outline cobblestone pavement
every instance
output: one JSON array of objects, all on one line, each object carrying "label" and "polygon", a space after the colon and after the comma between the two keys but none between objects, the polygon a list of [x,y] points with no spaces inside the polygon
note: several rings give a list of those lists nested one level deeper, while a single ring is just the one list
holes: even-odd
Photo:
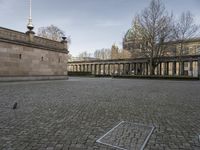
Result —
[{"label": "cobblestone pavement", "polygon": [[[145,125],[152,125],[156,127],[145,148],[147,150],[162,150],[169,149],[200,150],[200,142],[198,137],[200,134],[200,81],[181,81],[159,80],[138,80],[98,78],[71,78],[67,81],[46,81],[24,82],[0,83],[0,150],[85,150],[110,150],[115,149],[96,142],[96,140],[122,121],[144,124]],[[18,102],[18,106],[16,110],[12,109],[14,102]]]}]

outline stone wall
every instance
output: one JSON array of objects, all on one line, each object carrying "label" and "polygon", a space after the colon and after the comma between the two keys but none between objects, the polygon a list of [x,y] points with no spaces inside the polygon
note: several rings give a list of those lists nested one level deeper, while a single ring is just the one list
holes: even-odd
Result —
[{"label": "stone wall", "polygon": [[3,28],[0,28],[0,77],[41,77],[45,77],[54,76],[60,76],[67,77],[67,68],[68,54],[67,45],[66,41],[59,42],[50,40],[35,36],[32,37],[28,34],[23,33]]}]

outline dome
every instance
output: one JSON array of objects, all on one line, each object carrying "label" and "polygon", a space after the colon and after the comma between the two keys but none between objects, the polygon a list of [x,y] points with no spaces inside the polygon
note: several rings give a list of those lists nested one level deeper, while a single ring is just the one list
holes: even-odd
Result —
[{"label": "dome", "polygon": [[127,32],[125,36],[125,40],[130,40],[134,38],[134,31],[131,27]]}]

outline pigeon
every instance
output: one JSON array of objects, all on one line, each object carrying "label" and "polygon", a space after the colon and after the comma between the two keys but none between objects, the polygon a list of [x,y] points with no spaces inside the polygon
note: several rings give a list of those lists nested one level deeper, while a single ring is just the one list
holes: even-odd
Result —
[{"label": "pigeon", "polygon": [[17,107],[17,102],[15,102],[13,106],[13,109],[16,109]]}]

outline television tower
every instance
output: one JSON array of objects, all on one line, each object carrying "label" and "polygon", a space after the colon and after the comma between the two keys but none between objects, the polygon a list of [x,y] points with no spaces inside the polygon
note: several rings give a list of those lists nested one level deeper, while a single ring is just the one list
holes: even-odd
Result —
[{"label": "television tower", "polygon": [[32,31],[34,27],[32,23],[32,0],[29,0],[29,17],[27,27],[29,30],[30,31]]}]

